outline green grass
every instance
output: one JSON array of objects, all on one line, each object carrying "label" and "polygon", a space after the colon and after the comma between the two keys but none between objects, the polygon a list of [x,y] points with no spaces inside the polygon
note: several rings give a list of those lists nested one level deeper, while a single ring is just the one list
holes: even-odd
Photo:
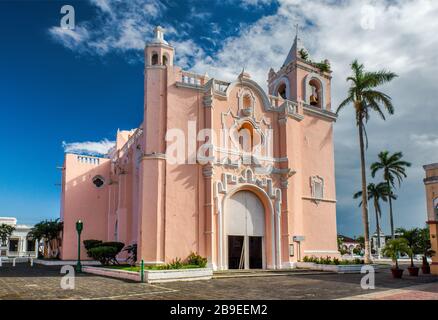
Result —
[{"label": "green grass", "polygon": [[[140,272],[140,266],[120,265],[113,265],[109,266],[105,266],[105,268],[121,270],[127,271]],[[164,269],[163,266],[145,266],[145,270],[179,270],[177,269]],[[184,265],[180,268],[183,269],[190,269],[201,268],[197,265]]]}]

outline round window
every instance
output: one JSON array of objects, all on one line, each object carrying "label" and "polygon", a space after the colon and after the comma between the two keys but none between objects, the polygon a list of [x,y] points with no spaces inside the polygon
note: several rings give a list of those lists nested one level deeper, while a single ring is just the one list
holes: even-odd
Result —
[{"label": "round window", "polygon": [[95,176],[92,181],[94,185],[98,188],[101,188],[104,184],[105,182],[103,177],[99,176]]}]

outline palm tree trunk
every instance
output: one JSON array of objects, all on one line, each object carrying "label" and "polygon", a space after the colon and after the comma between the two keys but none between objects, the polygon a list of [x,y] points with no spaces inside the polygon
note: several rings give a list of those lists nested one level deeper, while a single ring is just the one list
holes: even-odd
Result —
[{"label": "palm tree trunk", "polygon": [[394,226],[393,218],[392,201],[391,197],[392,195],[391,185],[389,180],[388,178],[387,183],[389,194],[389,199],[390,215],[390,219],[391,235],[392,239],[395,239]]},{"label": "palm tree trunk", "polygon": [[369,228],[368,209],[367,192],[366,171],[365,156],[365,152],[363,132],[363,122],[361,117],[358,122],[359,133],[360,151],[361,165],[362,187],[362,219],[364,228],[365,252],[364,257],[365,263],[371,263],[370,247]]},{"label": "palm tree trunk", "polygon": [[380,239],[380,224],[379,217],[378,204],[378,200],[375,199],[374,202],[375,211],[376,215],[376,219],[377,237],[377,254],[380,259],[380,248],[381,244]]}]

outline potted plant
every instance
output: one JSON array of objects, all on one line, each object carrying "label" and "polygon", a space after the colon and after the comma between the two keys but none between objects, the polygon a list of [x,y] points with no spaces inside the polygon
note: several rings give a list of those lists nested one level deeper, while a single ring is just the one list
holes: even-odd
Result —
[{"label": "potted plant", "polygon": [[413,257],[415,253],[416,254],[420,253],[420,234],[421,230],[419,228],[415,228],[408,230],[407,230],[403,228],[397,228],[396,233],[400,234],[401,238],[405,239],[410,250],[408,252],[411,262],[410,266],[408,267],[408,271],[411,277],[412,276],[418,276],[419,272],[419,268],[414,265]]},{"label": "potted plant", "polygon": [[422,254],[423,254],[422,261],[422,267],[421,267],[423,274],[430,274],[430,266],[427,260],[427,258],[432,256],[435,252],[431,249],[431,245],[429,231],[429,227],[424,227],[426,228],[421,229],[419,235],[420,236],[419,243],[419,249]]},{"label": "potted plant", "polygon": [[402,278],[402,275],[404,270],[399,268],[398,262],[398,258],[400,255],[410,253],[410,249],[408,245],[406,240],[402,238],[399,238],[395,239],[389,240],[385,246],[382,251],[383,255],[390,257],[391,257],[395,264],[391,270],[392,274],[394,278]]}]

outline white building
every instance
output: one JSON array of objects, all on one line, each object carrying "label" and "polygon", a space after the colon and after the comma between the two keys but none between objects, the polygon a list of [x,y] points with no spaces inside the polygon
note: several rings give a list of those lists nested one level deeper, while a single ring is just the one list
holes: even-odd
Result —
[{"label": "white building", "polygon": [[[385,246],[386,245],[386,241],[391,238],[390,236],[386,236],[382,230],[381,227],[379,231],[376,228],[376,230],[372,236],[371,241],[371,247],[373,251],[374,254],[380,256],[380,252]],[[378,236],[380,239],[380,248],[379,246],[380,251],[378,249]]]},{"label": "white building", "polygon": [[5,257],[37,257],[37,241],[34,239],[30,239],[28,235],[32,227],[27,225],[21,225],[17,224],[17,219],[12,217],[0,217],[0,225],[4,224],[11,225],[15,227],[14,231],[8,240],[4,243],[0,243],[0,256]]}]

